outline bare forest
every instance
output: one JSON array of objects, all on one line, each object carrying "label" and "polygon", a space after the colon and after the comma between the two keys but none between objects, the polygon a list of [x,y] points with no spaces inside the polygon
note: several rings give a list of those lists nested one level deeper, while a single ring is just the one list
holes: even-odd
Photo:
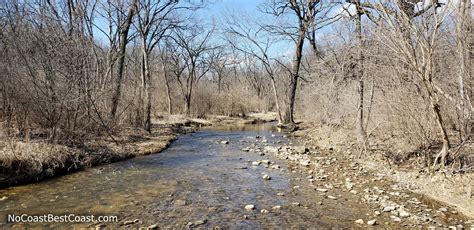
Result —
[{"label": "bare forest", "polygon": [[[189,133],[188,126],[199,127],[214,124],[261,123],[270,122],[281,131],[306,145],[313,144],[318,151],[337,151],[350,156],[349,163],[364,161],[385,166],[390,169],[420,172],[432,176],[440,173],[471,178],[465,185],[455,185],[468,194],[467,215],[474,213],[472,174],[474,170],[474,106],[473,49],[474,43],[473,2],[469,0],[396,0],[392,1],[366,0],[323,1],[319,0],[261,0],[251,12],[240,9],[215,8],[228,1],[160,0],[0,0],[0,188],[31,182],[82,169],[161,151],[180,134]],[[212,224],[211,217],[193,225]]]}]

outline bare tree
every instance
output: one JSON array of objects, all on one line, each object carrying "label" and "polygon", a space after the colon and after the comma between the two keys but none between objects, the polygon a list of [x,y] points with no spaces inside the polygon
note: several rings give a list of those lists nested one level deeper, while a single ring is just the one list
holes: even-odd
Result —
[{"label": "bare tree", "polygon": [[[442,140],[442,148],[434,163],[437,164],[438,159],[441,158],[441,165],[445,165],[450,145],[450,141],[441,111],[441,106],[438,92],[435,85],[436,73],[434,54],[439,41],[438,37],[440,32],[440,28],[444,21],[445,15],[436,11],[436,7],[430,7],[431,11],[425,9],[416,11],[414,5],[403,1],[389,6],[381,4],[377,6],[377,12],[380,16],[382,20],[378,27],[380,31],[373,34],[379,37],[382,44],[388,48],[393,54],[396,59],[406,64],[417,78],[423,90],[425,97],[428,101],[435,119],[437,123]],[[419,21],[416,22],[412,19],[420,15]]]},{"label": "bare tree", "polygon": [[208,58],[208,51],[212,49],[209,43],[210,43],[211,36],[214,30],[212,28],[207,30],[203,28],[199,28],[198,26],[193,26],[193,28],[189,27],[185,32],[181,29],[175,30],[173,37],[179,48],[178,52],[182,53],[179,57],[183,58],[183,63],[186,69],[186,74],[177,74],[177,78],[182,90],[184,101],[184,113],[189,116],[191,112],[191,101],[194,87],[197,83],[210,69],[210,64]]},{"label": "bare tree", "polygon": [[[177,2],[173,1],[162,1],[140,0],[138,4],[138,11],[137,15],[138,21],[138,29],[140,37],[142,58],[141,65],[142,65],[141,72],[141,80],[140,100],[139,111],[145,103],[146,103],[144,128],[151,133],[152,85],[151,87],[152,77],[150,59],[151,54],[166,32],[178,26],[178,20],[174,19],[172,12],[177,9]],[[141,117],[141,110],[137,115]]]},{"label": "bare tree", "polygon": [[253,30],[251,26],[247,26],[242,22],[238,22],[234,20],[233,22],[229,22],[228,28],[226,28],[226,32],[231,36],[227,40],[232,47],[241,52],[257,59],[260,61],[271,82],[273,91],[273,96],[276,108],[278,115],[278,120],[280,124],[283,121],[279,99],[275,74],[273,67],[274,58],[270,57],[270,50],[272,46],[276,43],[276,40],[267,35],[268,36],[263,35],[264,31],[260,28]]},{"label": "bare tree", "polygon": [[309,29],[316,30],[325,26],[337,18],[335,17],[327,17],[332,4],[326,4],[322,1],[318,0],[271,0],[265,5],[264,12],[272,15],[278,18],[284,15],[290,15],[297,20],[293,24],[273,25],[266,25],[266,29],[274,34],[286,37],[293,41],[295,45],[294,53],[290,76],[290,82],[288,99],[287,100],[288,106],[283,117],[283,123],[290,124],[294,124],[294,113],[295,103],[301,64],[302,62],[304,43]]},{"label": "bare tree", "polygon": [[470,97],[469,90],[466,90],[465,79],[472,79],[472,68],[474,56],[473,52],[474,40],[472,33],[473,22],[472,15],[472,6],[469,0],[460,0],[456,8],[456,32],[457,52],[459,64],[458,67],[458,86],[460,98],[459,99],[459,111],[462,117],[460,123],[461,139],[465,140],[468,139],[472,128],[472,115],[474,112],[474,108]]},{"label": "bare tree", "polygon": [[125,64],[126,51],[126,47],[128,43],[128,35],[130,28],[132,24],[132,20],[137,11],[138,0],[133,0],[129,7],[129,9],[125,20],[120,27],[120,37],[117,54],[118,58],[117,68],[117,75],[115,79],[115,87],[114,92],[112,98],[112,102],[110,114],[111,119],[115,119],[116,117],[117,110],[119,103],[122,90],[123,76]]}]

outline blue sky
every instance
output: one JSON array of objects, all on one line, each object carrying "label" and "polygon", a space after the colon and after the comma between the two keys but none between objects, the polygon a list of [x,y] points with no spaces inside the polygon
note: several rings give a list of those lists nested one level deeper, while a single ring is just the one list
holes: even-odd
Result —
[{"label": "blue sky", "polygon": [[[240,15],[245,15],[250,16],[254,19],[261,18],[259,19],[266,18],[270,19],[271,15],[267,15],[259,11],[259,6],[266,1],[264,0],[203,0],[208,2],[207,3],[206,7],[200,10],[197,15],[203,19],[214,20],[218,23],[225,21],[225,17],[231,14],[239,16]],[[294,44],[284,41],[280,41],[272,47],[274,48],[270,50],[271,56],[280,56],[284,55],[287,56],[292,54]],[[245,16],[241,18],[245,19]]]},{"label": "blue sky", "polygon": [[257,6],[263,2],[262,0],[210,0],[209,2],[209,6],[208,10],[217,14],[221,11],[225,9],[231,9],[240,11],[244,11],[253,12],[257,13]]}]

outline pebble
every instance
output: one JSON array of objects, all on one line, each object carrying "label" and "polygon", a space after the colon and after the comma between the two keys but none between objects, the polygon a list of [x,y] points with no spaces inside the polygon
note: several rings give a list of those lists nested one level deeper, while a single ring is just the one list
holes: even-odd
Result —
[{"label": "pebble", "polygon": [[338,199],[336,197],[329,195],[328,194],[327,198],[335,200],[336,199]]},{"label": "pebble", "polygon": [[261,162],[257,161],[253,161],[251,164],[254,166],[256,166],[260,165]]},{"label": "pebble", "polygon": [[305,161],[301,161],[300,164],[304,166],[310,166],[310,161],[308,160],[303,160]]},{"label": "pebble", "polygon": [[272,178],[267,174],[265,174],[261,177],[265,180],[269,180]]},{"label": "pebble", "polygon": [[357,224],[364,224],[364,221],[361,219],[359,219],[354,222]]},{"label": "pebble", "polygon": [[329,189],[320,188],[315,189],[320,192],[327,192],[328,190]]},{"label": "pebble", "polygon": [[388,206],[384,207],[383,211],[386,212],[390,212],[395,210],[396,208],[393,206]]},{"label": "pebble", "polygon": [[202,225],[206,223],[207,223],[207,219],[202,219],[204,220],[199,220],[193,223],[193,226],[197,226]]},{"label": "pebble", "polygon": [[403,208],[399,210],[399,217],[404,218],[411,216],[410,215],[410,213],[409,213],[405,210]]},{"label": "pebble", "polygon": [[225,140],[221,141],[221,144],[229,144],[229,141]]},{"label": "pebble", "polygon": [[308,150],[305,146],[295,146],[294,148],[296,153],[302,154],[306,153]]},{"label": "pebble", "polygon": [[279,196],[284,196],[285,194],[281,192],[280,192],[275,195]]},{"label": "pebble", "polygon": [[377,223],[375,219],[367,221],[367,224],[373,226],[371,225],[376,225]]},{"label": "pebble", "polygon": [[140,220],[136,219],[132,221],[131,220],[127,221],[125,221],[124,220],[123,225],[130,225],[136,223],[140,222],[138,221]]},{"label": "pebble", "polygon": [[281,206],[279,205],[275,205],[277,206],[273,206],[272,209],[275,210],[280,210],[281,208]]},{"label": "pebble", "polygon": [[390,219],[391,217],[392,221],[397,222],[401,222],[401,219],[398,217],[394,216],[390,216]]},{"label": "pebble", "polygon": [[256,209],[254,208],[256,207],[252,204],[249,204],[245,206],[245,209],[249,211]]},{"label": "pebble", "polygon": [[8,199],[8,197],[6,196],[4,196],[0,198],[0,201],[4,201]]},{"label": "pebble", "polygon": [[297,206],[299,206],[302,205],[298,202],[292,202],[292,205]]},{"label": "pebble", "polygon": [[274,169],[280,169],[280,166],[278,165],[272,165],[271,168]]},{"label": "pebble", "polygon": [[445,207],[440,208],[438,210],[442,212],[446,212],[449,210]]},{"label": "pebble", "polygon": [[149,226],[148,225],[147,230],[153,230],[158,229],[158,225],[156,224],[154,224]]},{"label": "pebble", "polygon": [[259,212],[263,214],[267,214],[270,212],[268,210],[264,209],[263,209]]},{"label": "pebble", "polygon": [[182,200],[175,200],[174,203],[174,205],[180,206],[184,206],[188,203],[186,201]]}]

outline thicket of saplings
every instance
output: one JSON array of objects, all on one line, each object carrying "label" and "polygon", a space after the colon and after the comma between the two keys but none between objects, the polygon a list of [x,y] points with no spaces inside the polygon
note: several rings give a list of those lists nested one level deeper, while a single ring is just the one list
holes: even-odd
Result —
[{"label": "thicket of saplings", "polygon": [[[211,114],[242,116],[250,112],[277,111],[281,122],[292,122],[291,100],[296,102],[296,120],[305,120],[351,133],[361,152],[369,153],[385,144],[383,151],[394,161],[406,160],[412,156],[418,156],[423,165],[429,166],[438,163],[454,166],[458,170],[472,170],[472,106],[471,101],[474,84],[472,78],[472,20],[458,9],[438,20],[441,16],[432,13],[415,18],[394,3],[392,11],[375,7],[379,21],[360,19],[368,12],[358,11],[359,19],[345,18],[327,26],[332,27],[326,35],[317,37],[310,33],[317,28],[315,18],[302,16],[299,30],[292,34],[276,33],[277,29],[262,26],[263,35],[276,37],[302,35],[298,41],[310,45],[294,52],[300,60],[272,57],[268,48],[272,41],[245,32],[258,27],[246,27],[237,20],[220,26],[209,24],[195,24],[200,21],[182,17],[183,13],[198,10],[196,6],[183,7],[174,1],[155,4],[151,1],[133,1],[113,4],[109,1],[57,1],[56,5],[47,1],[29,2],[15,1],[1,3],[0,38],[1,136],[11,141],[48,141],[61,144],[77,143],[101,136],[114,137],[125,127],[134,127],[151,132],[153,121],[165,114],[180,114],[203,118]],[[280,6],[291,7],[282,14],[291,14],[300,9],[317,14],[318,5],[301,2],[270,1],[276,9]],[[98,31],[97,26],[99,14],[109,31]],[[292,85],[296,85],[296,99],[292,98]]]}]

